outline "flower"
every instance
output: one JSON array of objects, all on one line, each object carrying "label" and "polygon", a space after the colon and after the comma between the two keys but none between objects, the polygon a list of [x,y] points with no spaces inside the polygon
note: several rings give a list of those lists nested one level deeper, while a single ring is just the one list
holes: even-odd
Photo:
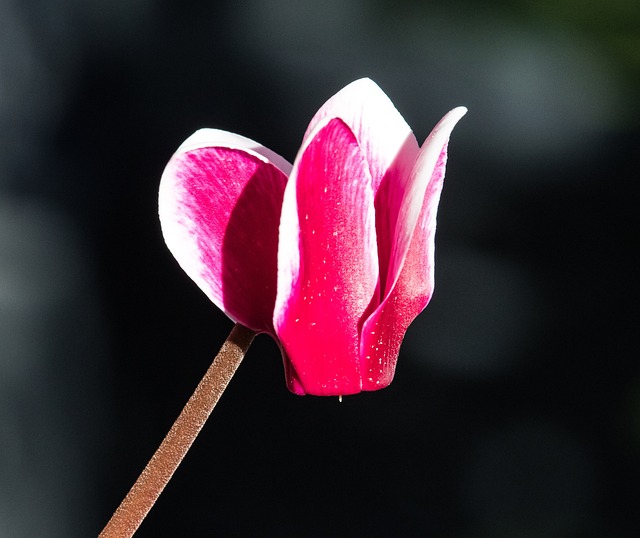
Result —
[{"label": "flower", "polygon": [[402,339],[410,323],[427,306],[434,288],[434,240],[437,208],[444,178],[448,139],[453,128],[466,111],[462,106],[451,111],[441,120],[420,148],[411,130],[383,91],[368,78],[351,83],[326,102],[311,120],[293,165],[263,146],[240,135],[213,129],[201,129],[186,140],[169,161],[160,182],[159,213],[165,241],[182,268],[227,316],[253,330],[272,334],[282,351],[288,388],[296,394],[343,395],[384,388],[392,381]]}]

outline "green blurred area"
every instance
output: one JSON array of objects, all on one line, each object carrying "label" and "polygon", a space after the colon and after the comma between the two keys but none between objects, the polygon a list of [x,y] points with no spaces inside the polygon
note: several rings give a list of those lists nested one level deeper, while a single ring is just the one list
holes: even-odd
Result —
[{"label": "green blurred area", "polygon": [[589,39],[607,53],[612,63],[628,75],[629,81],[637,84],[640,73],[640,4],[634,0],[586,0],[582,1],[570,0],[548,0],[533,2],[520,2],[523,13],[530,15],[534,23],[560,27],[569,31],[574,31]]},{"label": "green blurred area", "polygon": [[415,0],[394,1],[390,0],[379,0],[378,5],[384,15],[393,19],[400,17],[403,10],[419,11],[426,17],[455,13],[461,18],[461,23],[473,25],[473,19],[494,18],[502,23],[524,26],[531,30],[545,33],[550,31],[572,33],[576,39],[587,40],[605,54],[609,60],[625,77],[630,85],[637,87],[640,83],[640,3],[636,0],[561,0],[517,1],[497,0],[481,4],[465,0],[456,0],[445,5],[438,3]]}]

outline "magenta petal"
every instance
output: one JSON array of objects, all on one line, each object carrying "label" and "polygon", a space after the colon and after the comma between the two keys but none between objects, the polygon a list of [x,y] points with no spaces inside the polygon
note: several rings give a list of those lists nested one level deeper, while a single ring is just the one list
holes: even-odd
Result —
[{"label": "magenta petal", "polygon": [[343,121],[334,118],[308,138],[297,158],[285,193],[280,230],[278,289],[274,319],[275,329],[288,358],[288,383],[293,392],[320,395],[339,395],[356,393],[361,390],[361,372],[359,346],[359,322],[376,292],[378,273],[372,184],[368,166],[353,133]]},{"label": "magenta petal", "polygon": [[375,197],[376,222],[381,290],[387,290],[387,276],[395,232],[402,196],[419,151],[419,147],[412,130],[387,96],[376,83],[365,77],[348,85],[328,100],[312,118],[305,137],[309,136],[320,122],[325,121],[329,118],[341,118],[354,133],[369,165]]},{"label": "magenta petal", "polygon": [[380,183],[390,167],[398,164],[398,156],[403,155],[401,160],[407,177],[415,160],[419,147],[412,130],[387,96],[376,83],[366,77],[349,84],[329,99],[313,117],[305,134],[305,140],[314,132],[319,124],[326,123],[329,119],[338,118],[345,122],[355,135],[369,165],[374,193],[378,190]]},{"label": "magenta petal", "polygon": [[254,330],[273,333],[272,316],[276,293],[278,230],[282,200],[289,166],[284,159],[246,138],[217,130],[201,130],[186,141],[171,159],[162,176],[159,197],[159,211],[163,234],[169,248],[183,269],[219,308],[232,319]]},{"label": "magenta petal", "polygon": [[434,129],[421,149],[402,198],[389,268],[388,282],[389,286],[380,305],[364,323],[362,331],[362,354],[364,367],[363,378],[363,390],[376,390],[385,387],[392,381],[401,343],[410,324],[427,305],[433,292],[436,215],[444,178],[447,153],[446,149],[449,137],[455,125],[467,111],[461,107],[449,112]]},{"label": "magenta petal", "polygon": [[[424,245],[424,249],[419,254],[423,260],[433,260],[433,242],[435,231],[437,209],[443,182],[447,155],[446,151],[449,138],[454,127],[467,111],[465,107],[457,107],[446,114],[434,128],[421,148],[402,192],[397,223],[394,233],[389,270],[389,290],[392,286],[403,268],[405,257],[410,248],[410,244],[416,234],[429,235],[432,240]],[[432,280],[429,286],[433,285]]]}]

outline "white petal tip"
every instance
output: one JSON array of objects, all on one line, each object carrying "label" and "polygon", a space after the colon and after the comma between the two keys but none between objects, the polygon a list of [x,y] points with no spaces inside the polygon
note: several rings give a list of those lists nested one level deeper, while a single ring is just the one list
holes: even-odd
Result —
[{"label": "white petal tip", "polygon": [[438,123],[427,138],[423,146],[433,144],[438,145],[438,144],[442,145],[446,143],[453,129],[460,120],[467,112],[467,108],[463,106],[459,106],[448,112]]},{"label": "white petal tip", "polygon": [[264,162],[269,162],[274,165],[286,175],[290,174],[291,164],[279,155],[271,150],[252,140],[241,135],[218,129],[204,128],[198,130],[183,142],[175,153],[184,153],[195,150],[208,147],[222,147],[244,151],[255,156]]},{"label": "white petal tip", "polygon": [[443,118],[439,124],[448,123],[453,123],[453,127],[463,116],[465,116],[468,111],[466,107],[462,106],[458,106],[447,113]]}]

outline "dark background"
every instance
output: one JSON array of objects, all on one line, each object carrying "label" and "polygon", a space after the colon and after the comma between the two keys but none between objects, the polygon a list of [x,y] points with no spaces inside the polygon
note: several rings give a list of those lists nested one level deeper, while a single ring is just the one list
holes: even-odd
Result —
[{"label": "dark background", "polygon": [[435,297],[405,338],[396,378],[387,390],[344,398],[295,397],[286,391],[277,346],[265,336],[259,337],[196,443],[140,530],[138,536],[263,536],[634,537],[640,529],[640,368],[636,350],[637,324],[640,11],[634,1],[551,1],[431,2],[400,0],[157,1],[1,0],[0,9],[0,537],[97,535],[154,451],[229,332],[231,324],[183,274],[164,245],[157,220],[157,186],[164,166],[177,146],[198,127],[217,127],[249,136],[293,160],[308,121],[323,102],[350,81],[369,75],[384,89],[422,141],[446,110],[464,104],[470,111],[454,131],[439,218]]}]

